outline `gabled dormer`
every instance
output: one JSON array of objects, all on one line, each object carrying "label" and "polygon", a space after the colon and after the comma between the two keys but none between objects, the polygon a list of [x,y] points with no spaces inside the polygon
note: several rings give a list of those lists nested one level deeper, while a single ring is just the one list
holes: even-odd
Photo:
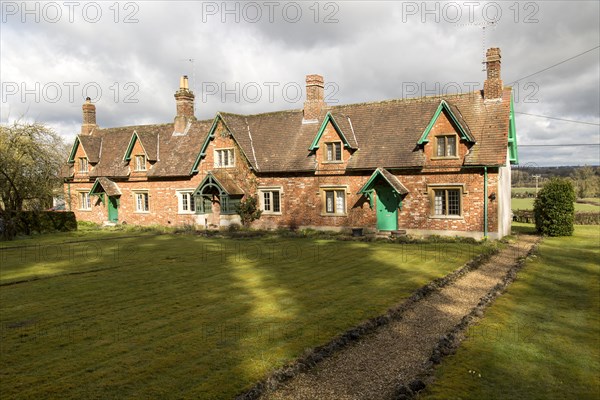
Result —
[{"label": "gabled dormer", "polygon": [[[199,172],[201,168],[206,171],[218,170],[222,169],[227,170],[240,169],[249,170],[252,163],[237,139],[233,129],[229,125],[226,121],[227,118],[238,118],[243,119],[243,117],[231,115],[231,117],[227,117],[221,113],[217,113],[214,119],[211,127],[204,141],[192,167],[191,174]],[[248,134],[249,129],[246,124],[243,128],[244,132],[236,133],[239,135]],[[252,148],[251,140],[248,139],[250,147]]]},{"label": "gabled dormer", "polygon": [[148,155],[139,137],[138,133],[134,131],[129,142],[126,152],[124,156],[124,161],[129,164],[130,172],[131,175],[144,175],[149,168],[150,167],[149,162]]},{"label": "gabled dormer", "polygon": [[317,171],[323,171],[344,170],[353,152],[357,150],[358,146],[351,122],[350,117],[340,114],[334,114],[327,112],[308,150],[315,155],[317,164]]},{"label": "gabled dormer", "polygon": [[73,165],[73,170],[75,178],[82,178],[87,179],[90,172],[95,166],[98,163],[102,144],[102,139],[98,137],[94,137],[85,135],[78,135],[75,139],[67,162]]},{"label": "gabled dormer", "polygon": [[437,108],[417,143],[423,150],[427,159],[435,163],[446,161],[462,163],[468,151],[476,141],[469,128],[457,107],[454,107],[444,100],[441,100]]},{"label": "gabled dormer", "polygon": [[138,175],[145,175],[148,170],[151,169],[155,162],[158,161],[159,155],[159,135],[152,133],[139,133],[135,130],[132,135],[123,159],[127,163],[129,164],[131,174]]}]

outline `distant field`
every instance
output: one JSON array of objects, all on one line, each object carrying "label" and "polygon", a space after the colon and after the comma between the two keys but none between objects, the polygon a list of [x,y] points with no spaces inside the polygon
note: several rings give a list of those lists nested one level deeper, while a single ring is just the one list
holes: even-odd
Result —
[{"label": "distant field", "polygon": [[[526,198],[522,199],[518,198],[511,198],[511,206],[512,210],[533,210],[533,206],[534,200],[533,198]],[[575,203],[575,211],[590,212],[600,212],[600,205],[593,205],[589,204]]]},{"label": "distant field", "polygon": [[535,187],[532,188],[528,187],[521,187],[517,188],[513,188],[511,189],[512,193],[524,193],[526,192],[535,193]]}]

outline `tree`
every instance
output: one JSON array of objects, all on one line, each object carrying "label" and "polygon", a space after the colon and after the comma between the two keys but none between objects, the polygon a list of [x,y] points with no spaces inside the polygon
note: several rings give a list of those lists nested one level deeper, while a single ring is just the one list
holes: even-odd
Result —
[{"label": "tree", "polygon": [[51,198],[55,189],[59,188],[62,182],[60,173],[61,167],[65,162],[67,149],[62,138],[50,128],[40,123],[28,123],[17,121],[10,125],[0,125],[0,212],[5,230],[9,230],[13,217],[24,209],[39,209],[44,202]]},{"label": "tree", "polygon": [[254,196],[246,196],[243,200],[242,199],[237,207],[237,213],[240,215],[241,221],[244,226],[249,226],[251,222],[257,219],[262,215],[262,211],[258,209],[257,200]]},{"label": "tree", "polygon": [[572,236],[574,229],[574,210],[575,192],[572,184],[567,178],[553,178],[546,183],[539,193],[534,203],[534,213],[536,228],[539,233],[549,236]]},{"label": "tree", "polygon": [[598,194],[599,187],[600,183],[600,178],[594,168],[590,166],[586,165],[587,166],[579,167],[575,168],[571,175],[571,177],[575,186],[576,193],[579,198],[594,197]]}]

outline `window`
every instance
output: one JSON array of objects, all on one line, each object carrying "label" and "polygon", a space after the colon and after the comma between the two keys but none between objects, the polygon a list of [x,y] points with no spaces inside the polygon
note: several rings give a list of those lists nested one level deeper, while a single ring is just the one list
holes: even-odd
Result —
[{"label": "window", "polygon": [[149,210],[149,197],[148,192],[138,192],[134,194],[136,206],[136,212],[148,212]]},{"label": "window", "polygon": [[90,196],[88,192],[80,192],[79,195],[80,209],[83,210],[91,210],[91,201]]},{"label": "window", "polygon": [[136,155],[135,158],[135,170],[138,171],[145,171],[146,169],[146,159],[145,155]]},{"label": "window", "polygon": [[345,189],[339,188],[341,189],[324,189],[324,214],[341,215],[345,215],[346,212],[345,207]]},{"label": "window", "polygon": [[342,143],[340,142],[334,142],[330,143],[326,143],[326,161],[330,162],[341,161],[342,161]]},{"label": "window", "polygon": [[79,172],[82,173],[88,173],[88,161],[87,157],[80,157],[79,160]]},{"label": "window", "polygon": [[437,148],[436,157],[454,157],[457,155],[456,142],[456,135],[451,135],[449,136],[440,136],[436,137],[437,141]]},{"label": "window", "polygon": [[276,214],[281,213],[281,189],[261,189],[259,193],[260,193],[260,198],[261,210],[266,214]]},{"label": "window", "polygon": [[433,190],[433,216],[461,216],[461,189],[457,188],[442,188]]},{"label": "window", "polygon": [[234,149],[221,149],[215,150],[214,159],[214,167],[233,167],[235,164]]},{"label": "window", "polygon": [[193,190],[189,190],[191,191],[179,192],[179,213],[193,213],[196,211],[194,195],[193,194]]}]

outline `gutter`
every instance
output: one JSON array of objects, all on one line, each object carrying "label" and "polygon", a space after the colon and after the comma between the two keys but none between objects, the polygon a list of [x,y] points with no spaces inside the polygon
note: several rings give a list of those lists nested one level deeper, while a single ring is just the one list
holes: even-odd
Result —
[{"label": "gutter", "polygon": [[484,239],[488,239],[488,187],[488,183],[487,166],[484,166]]}]

